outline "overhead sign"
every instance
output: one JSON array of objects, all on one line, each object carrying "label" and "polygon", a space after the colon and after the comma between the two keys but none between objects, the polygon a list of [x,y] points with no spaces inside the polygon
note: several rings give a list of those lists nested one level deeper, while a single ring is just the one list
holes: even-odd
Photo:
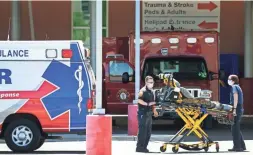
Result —
[{"label": "overhead sign", "polygon": [[220,27],[220,1],[152,1],[144,0],[142,6],[142,26],[144,31],[164,31],[173,29],[176,30],[185,30],[183,29],[192,30],[214,30],[219,31]]}]

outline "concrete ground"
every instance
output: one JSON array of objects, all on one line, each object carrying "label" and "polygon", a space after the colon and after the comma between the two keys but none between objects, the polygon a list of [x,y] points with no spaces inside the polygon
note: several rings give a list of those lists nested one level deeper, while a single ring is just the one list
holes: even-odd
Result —
[{"label": "concrete ground", "polygon": [[[86,154],[86,142],[84,141],[76,141],[74,142],[46,142],[39,150],[32,153],[30,153],[35,155],[42,154],[58,154],[56,155],[65,154],[73,155],[80,154]],[[134,155],[145,154],[143,153],[137,153],[135,152],[135,148],[136,142],[134,141],[112,141],[112,155]],[[221,141],[220,143],[219,141],[220,147],[220,152],[216,153],[215,146],[209,148],[209,152],[206,154],[229,154],[227,153],[234,154],[239,154],[236,152],[232,153],[227,151],[232,146],[232,142],[230,141]],[[149,150],[153,153],[148,153],[156,155],[160,154],[174,154],[172,151],[170,146],[167,147],[167,151],[163,153],[160,153],[159,149],[162,144],[163,143],[158,141],[156,142],[154,141],[149,143]],[[253,151],[253,147],[249,147],[253,144],[253,140],[248,140],[247,139],[246,144],[248,146],[248,150],[244,152],[240,152],[240,154],[251,155],[252,155]],[[188,151],[181,149],[179,149],[179,154],[193,154],[191,155],[198,154],[205,154],[204,150],[200,151]],[[13,154],[13,153],[9,151],[9,150],[5,144],[0,144],[0,154]]]},{"label": "concrete ground", "polygon": [[[86,137],[83,135],[68,135],[61,135],[63,138],[63,140],[48,140],[39,150],[30,154],[58,154],[56,155],[65,154],[73,155],[76,154],[86,154]],[[144,153],[135,153],[136,140],[136,136],[127,136],[127,127],[124,125],[121,125],[113,127],[112,142],[112,155],[136,155]],[[172,147],[168,145],[166,152],[160,154],[160,146],[162,146],[163,142],[168,142],[169,140],[181,127],[173,125],[167,124],[169,125],[154,125],[151,139],[148,147],[151,152],[155,155],[162,154],[175,154],[171,151]],[[227,150],[232,147],[232,139],[230,130],[230,126],[221,125],[217,125],[213,129],[205,130],[209,136],[213,141],[218,141],[220,145],[220,153],[216,153],[215,146],[210,147],[208,154],[223,154],[225,153],[236,154],[236,152],[232,153],[228,152]],[[243,123],[242,127],[242,131],[246,142],[247,151],[238,153],[240,154],[251,155],[253,154],[253,147],[251,147],[253,144],[253,124],[250,120],[246,123]],[[3,140],[0,144],[0,154],[13,154],[8,148]],[[179,154],[205,154],[204,150],[198,151],[190,151],[179,149]],[[191,143],[196,142],[199,140],[194,136],[190,136],[185,139],[184,143]]]}]

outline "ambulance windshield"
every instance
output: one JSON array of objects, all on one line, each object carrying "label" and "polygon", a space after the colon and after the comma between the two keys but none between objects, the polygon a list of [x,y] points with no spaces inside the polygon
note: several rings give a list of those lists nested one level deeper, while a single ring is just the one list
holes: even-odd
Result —
[{"label": "ambulance windshield", "polygon": [[185,57],[183,58],[157,58],[147,59],[144,69],[144,76],[145,78],[148,74],[154,77],[159,74],[162,73],[166,73],[173,72],[174,77],[179,80],[206,80],[208,77],[208,70],[206,66],[205,60],[202,58]]}]

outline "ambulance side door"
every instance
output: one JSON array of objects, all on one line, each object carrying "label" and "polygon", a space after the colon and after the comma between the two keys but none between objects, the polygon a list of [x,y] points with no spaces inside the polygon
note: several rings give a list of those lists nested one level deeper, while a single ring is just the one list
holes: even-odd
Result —
[{"label": "ambulance side door", "polygon": [[[134,79],[135,75],[134,71],[134,67],[128,61],[124,59],[109,59],[111,60],[107,60],[107,69],[106,86],[107,106],[109,113],[116,113],[120,114],[127,113],[127,108],[128,104],[133,102],[135,90]],[[123,73],[125,75],[127,74],[129,78],[128,82],[124,82],[122,81],[123,77]]]}]

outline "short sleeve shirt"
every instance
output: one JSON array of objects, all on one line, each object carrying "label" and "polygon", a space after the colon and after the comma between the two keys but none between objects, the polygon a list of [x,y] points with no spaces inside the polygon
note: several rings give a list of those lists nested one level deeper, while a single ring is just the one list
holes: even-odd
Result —
[{"label": "short sleeve shirt", "polygon": [[[154,92],[153,91],[148,89],[145,87],[144,87],[140,90],[139,95],[139,97],[137,97],[145,102],[150,103],[150,102],[154,102],[155,100]],[[138,104],[138,107],[141,108],[149,108],[151,107],[144,106],[140,104]]]},{"label": "short sleeve shirt", "polygon": [[238,94],[238,99],[237,110],[241,110],[242,112],[243,108],[243,94],[242,90],[240,86],[236,84],[237,85],[233,85],[231,86],[230,99],[230,104],[233,105],[234,103],[234,95],[233,97],[234,93],[236,93]]}]

